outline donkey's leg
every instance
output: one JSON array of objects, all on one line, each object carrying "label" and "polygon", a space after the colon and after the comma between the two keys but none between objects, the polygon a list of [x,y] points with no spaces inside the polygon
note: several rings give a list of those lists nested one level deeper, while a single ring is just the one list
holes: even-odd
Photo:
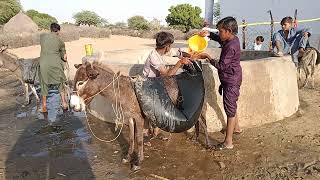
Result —
[{"label": "donkey's leg", "polygon": [[28,85],[28,84],[23,82],[24,87],[25,91],[25,101],[26,105],[30,104],[29,90]]},{"label": "donkey's leg", "polygon": [[308,80],[310,73],[309,69],[306,63],[305,65],[304,63],[303,67],[305,74],[305,80],[302,86],[303,88],[306,87],[306,86],[308,83],[309,78]]},{"label": "donkey's leg", "polygon": [[311,68],[311,81],[312,85],[311,86],[313,90],[315,87],[314,78],[314,74],[315,70],[316,62],[315,63],[316,59],[313,63],[312,61]]},{"label": "donkey's leg", "polygon": [[29,86],[31,90],[37,101],[38,102],[40,102],[40,100],[39,96],[38,96],[35,88],[33,84],[29,84]]},{"label": "donkey's leg", "polygon": [[199,125],[200,117],[197,122],[195,124],[194,134],[192,138],[191,136],[191,140],[194,142],[197,142],[199,138],[200,129]]},{"label": "donkey's leg", "polygon": [[138,150],[139,160],[142,161],[144,160],[143,143],[143,134],[144,124],[144,120],[145,119],[141,118],[137,120],[136,121],[136,130],[137,142]]},{"label": "donkey's leg", "polygon": [[313,54],[313,56],[311,62],[311,78],[312,84],[312,88],[313,90],[315,86],[314,81],[314,75],[315,71],[316,63],[318,56],[317,57],[317,53],[314,49]]},{"label": "donkey's leg", "polygon": [[199,121],[200,126],[204,129],[205,135],[205,142],[206,148],[212,148],[212,145],[210,141],[209,136],[207,129],[206,120],[202,114],[201,115]]},{"label": "donkey's leg", "polygon": [[139,170],[142,162],[144,160],[143,143],[143,137],[144,121],[142,117],[138,117],[140,118],[135,118],[136,131],[135,136],[136,134],[136,138],[138,149],[138,160],[136,164],[133,164],[132,169],[134,171]]},{"label": "donkey's leg", "polygon": [[127,163],[131,160],[131,156],[132,156],[134,152],[135,134],[134,122],[133,118],[130,118],[129,121],[129,147],[128,154],[124,157],[122,161],[123,163]]}]

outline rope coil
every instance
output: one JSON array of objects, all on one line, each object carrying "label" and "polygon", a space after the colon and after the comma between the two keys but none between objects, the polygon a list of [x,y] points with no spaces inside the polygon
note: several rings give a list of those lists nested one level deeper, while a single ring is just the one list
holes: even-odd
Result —
[{"label": "rope coil", "polygon": [[[119,100],[117,99],[121,97],[120,86],[119,80],[120,74],[121,73],[118,74],[114,74],[112,82],[111,82],[100,91],[93,95],[89,97],[84,100],[85,101],[89,99],[93,98],[108,88],[112,83],[113,87],[113,91],[115,95],[115,104],[116,105],[112,104],[112,107],[116,117],[115,124],[115,132],[118,128],[119,124],[121,124],[121,128],[120,128],[119,132],[116,137],[111,140],[105,140],[96,136],[96,135],[93,131],[89,122],[86,110],[84,111],[87,123],[90,131],[93,136],[98,140],[102,142],[109,143],[113,142],[114,141],[119,137],[122,132],[124,124],[124,116],[122,106]],[[78,90],[77,93],[78,95]],[[121,121],[120,123],[118,122]]]}]

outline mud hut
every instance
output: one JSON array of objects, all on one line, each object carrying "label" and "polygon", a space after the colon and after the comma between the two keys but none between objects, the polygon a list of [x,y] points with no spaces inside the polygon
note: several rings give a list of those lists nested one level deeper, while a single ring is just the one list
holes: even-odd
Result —
[{"label": "mud hut", "polygon": [[27,15],[20,11],[18,14],[13,17],[4,25],[3,30],[4,33],[33,33],[38,32],[38,27],[36,23],[32,21],[32,19],[27,16]]}]

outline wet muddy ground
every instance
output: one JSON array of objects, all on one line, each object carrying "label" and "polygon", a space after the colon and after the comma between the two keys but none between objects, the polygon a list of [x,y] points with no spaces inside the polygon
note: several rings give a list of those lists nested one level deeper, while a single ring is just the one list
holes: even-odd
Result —
[{"label": "wet muddy ground", "polygon": [[[109,179],[320,179],[320,89],[305,89],[300,91],[301,108],[300,112],[285,120],[255,128],[247,129],[240,135],[235,136],[235,149],[226,151],[208,151],[203,148],[204,137],[201,135],[201,143],[195,143],[189,140],[192,134],[173,134],[168,142],[157,140],[151,141],[152,147],[145,146],[145,160],[140,171],[131,173],[129,165],[121,164],[121,159],[127,148],[127,128],[122,136],[114,143],[106,144],[95,139],[88,130],[84,113],[65,112],[61,111],[56,91],[52,91],[48,100],[49,112],[47,116],[37,112],[37,108],[34,99],[30,105],[24,107],[20,104],[23,100],[21,84],[8,72],[0,71],[0,177],[4,179]],[[100,137],[107,140],[115,137],[114,127],[89,116],[89,121],[94,132]],[[211,140],[215,143],[223,140],[224,135],[219,132],[210,134]]]}]

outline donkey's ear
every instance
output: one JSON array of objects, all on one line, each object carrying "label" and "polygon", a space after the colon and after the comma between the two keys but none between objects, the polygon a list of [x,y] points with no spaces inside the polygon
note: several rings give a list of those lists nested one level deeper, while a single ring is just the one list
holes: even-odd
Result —
[{"label": "donkey's ear", "polygon": [[99,74],[99,72],[95,70],[94,71],[93,65],[92,65],[89,63],[85,63],[86,67],[86,72],[89,79],[96,79]]},{"label": "donkey's ear", "polygon": [[1,45],[0,49],[0,53],[2,53],[8,49],[8,45]]},{"label": "donkey's ear", "polygon": [[81,64],[74,64],[74,67],[77,69],[81,67],[83,65]]}]

